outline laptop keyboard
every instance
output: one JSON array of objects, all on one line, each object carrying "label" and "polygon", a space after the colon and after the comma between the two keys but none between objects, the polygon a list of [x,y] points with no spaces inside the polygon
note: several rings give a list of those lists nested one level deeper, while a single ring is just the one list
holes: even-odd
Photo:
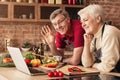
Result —
[{"label": "laptop keyboard", "polygon": [[44,72],[33,68],[29,68],[30,72],[33,73],[44,73]]}]

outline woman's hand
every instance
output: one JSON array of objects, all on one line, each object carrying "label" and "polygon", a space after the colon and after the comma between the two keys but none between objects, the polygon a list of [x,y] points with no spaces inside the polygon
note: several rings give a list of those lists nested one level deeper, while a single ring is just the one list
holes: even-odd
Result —
[{"label": "woman's hand", "polygon": [[48,25],[44,25],[42,28],[41,34],[48,44],[55,43],[55,37],[53,32],[49,27]]},{"label": "woman's hand", "polygon": [[84,34],[84,38],[85,44],[88,44],[86,45],[90,44],[94,36],[91,34]]}]

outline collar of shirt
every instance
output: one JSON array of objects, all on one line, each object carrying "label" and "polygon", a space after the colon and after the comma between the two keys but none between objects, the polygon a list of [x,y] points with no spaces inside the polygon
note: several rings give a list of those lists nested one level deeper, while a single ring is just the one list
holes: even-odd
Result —
[{"label": "collar of shirt", "polygon": [[101,26],[97,33],[95,35],[94,33],[94,38],[97,38],[101,36],[102,35],[102,31],[103,25],[101,25]]}]

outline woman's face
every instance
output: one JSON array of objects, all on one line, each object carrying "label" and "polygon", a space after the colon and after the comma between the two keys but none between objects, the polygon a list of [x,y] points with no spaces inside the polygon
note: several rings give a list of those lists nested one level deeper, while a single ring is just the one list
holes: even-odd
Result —
[{"label": "woman's face", "polygon": [[56,31],[60,33],[61,34],[66,34],[68,31],[70,23],[70,19],[69,18],[64,16],[60,14],[58,14],[55,18],[51,20],[52,23]]},{"label": "woman's face", "polygon": [[82,24],[83,29],[84,29],[87,34],[95,34],[98,30],[99,23],[98,25],[99,21],[97,19],[91,16],[87,13],[83,13],[85,14],[81,14],[80,16]]}]

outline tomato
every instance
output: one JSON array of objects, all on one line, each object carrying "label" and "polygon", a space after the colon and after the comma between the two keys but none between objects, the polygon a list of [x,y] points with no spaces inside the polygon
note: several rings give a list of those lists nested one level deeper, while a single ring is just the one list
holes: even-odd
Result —
[{"label": "tomato", "polygon": [[56,71],[52,72],[50,71],[46,74],[50,77],[63,77],[64,76],[63,72],[59,71]]},{"label": "tomato", "polygon": [[6,63],[13,62],[12,58],[3,58],[2,62],[3,60],[3,63]]},{"label": "tomato", "polygon": [[35,59],[31,60],[31,63],[33,67],[39,67],[41,63],[42,62],[38,59]]},{"label": "tomato", "polygon": [[64,76],[63,72],[59,71],[59,73],[58,71],[59,77],[63,77]]},{"label": "tomato", "polygon": [[72,68],[68,68],[68,71],[71,72],[72,72]]},{"label": "tomato", "polygon": [[30,59],[25,59],[26,64],[29,65],[31,61]]},{"label": "tomato", "polygon": [[54,73],[54,77],[59,77],[59,73],[56,71],[52,72]]},{"label": "tomato", "polygon": [[53,77],[54,76],[53,72],[49,72],[46,74],[50,77]]},{"label": "tomato", "polygon": [[81,72],[81,69],[77,67],[72,67],[67,69],[69,70],[67,71],[72,72]]}]

